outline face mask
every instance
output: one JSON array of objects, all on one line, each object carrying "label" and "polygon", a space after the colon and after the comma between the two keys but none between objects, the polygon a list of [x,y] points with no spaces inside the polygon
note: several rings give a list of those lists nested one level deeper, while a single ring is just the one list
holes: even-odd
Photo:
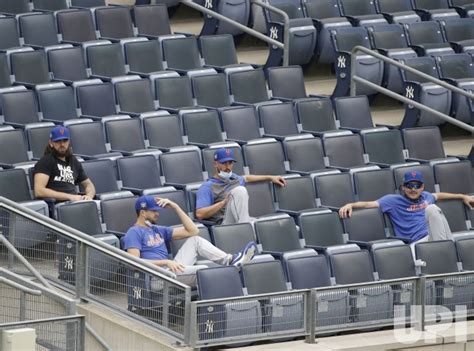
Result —
[{"label": "face mask", "polygon": [[145,220],[144,222],[146,226],[147,225],[148,227],[152,227],[153,226],[151,222],[149,220]]},{"label": "face mask", "polygon": [[229,178],[232,176],[232,172],[229,172],[219,171],[218,175],[225,180],[231,179]]}]

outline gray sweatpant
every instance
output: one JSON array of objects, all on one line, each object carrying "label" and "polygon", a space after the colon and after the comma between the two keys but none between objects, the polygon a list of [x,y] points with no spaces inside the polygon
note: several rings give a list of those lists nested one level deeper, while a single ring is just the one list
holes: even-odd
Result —
[{"label": "gray sweatpant", "polygon": [[228,196],[230,197],[228,203],[227,203],[223,221],[222,224],[229,224],[249,222],[253,219],[249,215],[249,196],[247,191],[244,186],[237,186],[230,191]]}]

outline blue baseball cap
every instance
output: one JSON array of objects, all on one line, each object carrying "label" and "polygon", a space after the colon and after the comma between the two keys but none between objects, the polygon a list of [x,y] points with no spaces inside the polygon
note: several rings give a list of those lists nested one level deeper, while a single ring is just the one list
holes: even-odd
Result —
[{"label": "blue baseball cap", "polygon": [[420,183],[424,183],[424,181],[422,173],[418,171],[409,171],[404,174],[403,183],[405,184],[415,181]]},{"label": "blue baseball cap", "polygon": [[229,148],[220,148],[216,150],[214,154],[214,160],[220,163],[222,163],[230,161],[236,162],[235,158],[234,157],[234,153],[233,149]]},{"label": "blue baseball cap", "polygon": [[163,207],[159,206],[156,201],[154,196],[147,196],[146,195],[139,197],[136,201],[135,206],[135,210],[138,211],[142,210],[149,211],[158,211],[163,209]]},{"label": "blue baseball cap", "polygon": [[50,133],[50,140],[54,142],[56,142],[62,140],[66,140],[70,139],[70,134],[68,128],[67,128],[63,126],[57,126],[53,128]]}]

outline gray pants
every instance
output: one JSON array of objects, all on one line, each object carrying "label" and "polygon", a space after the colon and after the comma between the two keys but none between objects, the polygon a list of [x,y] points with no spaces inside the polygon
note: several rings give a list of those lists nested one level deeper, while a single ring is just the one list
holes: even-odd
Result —
[{"label": "gray pants", "polygon": [[427,222],[429,234],[417,241],[410,244],[410,248],[411,248],[414,259],[416,259],[415,254],[415,245],[419,243],[428,241],[447,240],[452,240],[453,236],[448,223],[442,211],[439,207],[434,204],[426,206],[425,213],[425,218]]},{"label": "gray pants", "polygon": [[229,200],[226,206],[226,210],[224,216],[222,224],[231,224],[249,222],[253,219],[249,215],[249,196],[247,191],[244,186],[237,186],[229,192]]},{"label": "gray pants", "polygon": [[187,239],[177,253],[174,259],[177,262],[185,266],[185,269],[181,272],[177,273],[177,279],[183,283],[192,286],[196,286],[196,273],[198,269],[206,268],[206,266],[200,265],[194,265],[199,257],[224,265],[228,263],[231,257],[231,255],[221,250],[208,241],[198,236],[194,236]]}]

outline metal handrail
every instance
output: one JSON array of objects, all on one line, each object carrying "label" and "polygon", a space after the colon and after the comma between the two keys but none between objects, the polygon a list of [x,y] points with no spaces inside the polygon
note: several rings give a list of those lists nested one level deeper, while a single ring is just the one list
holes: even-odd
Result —
[{"label": "metal handrail", "polygon": [[356,82],[367,86],[392,98],[410,105],[422,110],[429,112],[446,121],[470,132],[474,134],[474,126],[471,126],[450,116],[433,109],[408,98],[373,83],[361,77],[357,76],[354,68],[356,64],[356,52],[362,52],[373,57],[407,71],[428,81],[441,86],[447,89],[472,99],[474,99],[474,94],[454,86],[417,70],[402,63],[387,57],[377,52],[362,46],[357,46],[352,49],[351,58],[351,80],[350,91],[351,96],[356,96]]},{"label": "metal handrail", "polygon": [[194,2],[189,0],[181,0],[181,3],[192,8],[233,26],[250,35],[255,37],[269,44],[278,48],[283,49],[283,66],[288,66],[289,62],[289,22],[289,16],[282,10],[267,4],[259,0],[250,0],[251,3],[266,9],[272,12],[274,12],[283,17],[284,21],[284,34],[283,43],[271,38],[268,36],[261,33],[227,17],[220,14]]}]

